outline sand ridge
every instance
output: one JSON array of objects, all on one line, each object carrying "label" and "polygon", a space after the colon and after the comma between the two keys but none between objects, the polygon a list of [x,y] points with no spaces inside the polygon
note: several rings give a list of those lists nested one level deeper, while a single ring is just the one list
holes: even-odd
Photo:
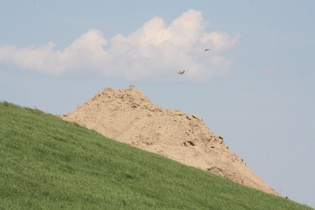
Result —
[{"label": "sand ridge", "polygon": [[79,106],[72,112],[66,113],[60,117],[65,120],[75,122],[86,127],[97,131],[105,136],[134,146],[148,151],[162,155],[184,164],[202,169],[247,186],[272,194],[279,195],[276,191],[269,186],[256,174],[247,166],[243,159],[229,150],[222,137],[216,135],[209,130],[203,122],[202,118],[196,115],[189,115],[184,113],[179,110],[171,110],[162,108],[152,103],[145,95],[145,94],[132,85],[128,88],[124,89],[117,89],[110,87],[106,88],[98,93],[84,104]]}]

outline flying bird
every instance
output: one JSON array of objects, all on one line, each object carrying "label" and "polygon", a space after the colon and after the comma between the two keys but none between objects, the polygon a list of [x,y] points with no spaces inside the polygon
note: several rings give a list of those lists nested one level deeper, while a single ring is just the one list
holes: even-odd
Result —
[{"label": "flying bird", "polygon": [[203,50],[205,51],[210,51],[210,49],[208,48],[206,49]]},{"label": "flying bird", "polygon": [[178,74],[183,75],[185,72],[185,70],[181,71],[179,71]]}]

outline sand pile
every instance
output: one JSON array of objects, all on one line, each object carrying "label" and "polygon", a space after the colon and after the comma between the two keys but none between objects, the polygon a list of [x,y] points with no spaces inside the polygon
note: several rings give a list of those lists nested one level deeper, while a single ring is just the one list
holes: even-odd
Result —
[{"label": "sand pile", "polygon": [[132,86],[121,90],[109,87],[98,93],[83,105],[77,107],[75,111],[62,115],[62,119],[75,122],[88,128],[93,129],[107,137],[135,146],[148,151],[160,154],[184,164],[199,168],[211,172],[220,176],[245,185],[254,188],[273,194],[279,195],[256,174],[248,168],[243,159],[229,150],[222,137],[214,134],[208,129],[199,116],[186,114],[178,110],[172,110],[164,109],[150,102],[144,93]]}]

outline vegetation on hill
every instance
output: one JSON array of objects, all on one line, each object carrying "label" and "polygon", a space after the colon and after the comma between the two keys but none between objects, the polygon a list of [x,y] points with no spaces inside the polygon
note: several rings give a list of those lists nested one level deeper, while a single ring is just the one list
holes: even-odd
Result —
[{"label": "vegetation on hill", "polygon": [[286,199],[243,186],[198,169],[186,166],[166,158],[115,141],[104,137],[96,132],[82,127],[77,124],[64,121],[55,116],[44,113],[37,109],[23,108],[7,102],[1,102],[0,107],[0,209],[146,209],[150,208],[159,209],[294,209],[312,209]]}]

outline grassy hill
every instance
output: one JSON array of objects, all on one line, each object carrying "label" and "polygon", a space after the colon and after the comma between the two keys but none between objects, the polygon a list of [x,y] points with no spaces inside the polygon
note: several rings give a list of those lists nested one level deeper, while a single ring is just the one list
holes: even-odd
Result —
[{"label": "grassy hill", "polygon": [[261,192],[221,178],[217,176],[201,170],[186,166],[166,158],[108,139],[97,133],[73,123],[66,122],[53,115],[47,114],[35,109],[23,108],[4,101],[0,106],[0,209],[146,209],[150,208],[159,209],[295,209],[312,209],[308,207],[283,198]]}]

